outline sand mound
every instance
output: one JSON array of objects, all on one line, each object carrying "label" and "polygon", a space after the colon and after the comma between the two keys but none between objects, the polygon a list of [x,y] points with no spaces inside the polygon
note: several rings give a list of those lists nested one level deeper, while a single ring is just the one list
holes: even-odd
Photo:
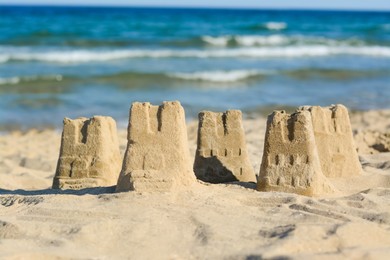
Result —
[{"label": "sand mound", "polygon": [[386,152],[390,152],[390,130],[388,133],[384,133],[377,131],[370,130],[366,130],[366,131],[361,130],[355,132],[354,137],[358,145],[357,148],[358,152],[364,154],[372,154]]},{"label": "sand mound", "polygon": [[362,113],[354,113],[351,121],[353,125],[354,131],[354,136],[359,154],[375,154],[385,152],[390,152],[390,110],[382,110],[380,111],[370,111]]}]

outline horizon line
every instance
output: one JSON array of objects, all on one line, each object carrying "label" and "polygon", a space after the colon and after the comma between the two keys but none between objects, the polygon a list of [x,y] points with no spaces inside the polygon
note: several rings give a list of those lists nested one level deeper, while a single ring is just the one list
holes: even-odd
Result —
[{"label": "horizon line", "polygon": [[385,13],[390,12],[390,9],[361,9],[357,8],[353,9],[347,8],[322,8],[300,7],[264,7],[242,6],[238,7],[226,6],[190,6],[170,5],[166,6],[150,5],[141,5],[111,4],[90,4],[92,5],[84,4],[66,4],[62,3],[58,4],[30,3],[4,4],[0,3],[0,7],[66,7],[75,8],[80,7],[103,8],[128,8],[161,9],[206,9],[233,10],[248,10],[287,11],[327,11],[366,12],[383,12]]}]

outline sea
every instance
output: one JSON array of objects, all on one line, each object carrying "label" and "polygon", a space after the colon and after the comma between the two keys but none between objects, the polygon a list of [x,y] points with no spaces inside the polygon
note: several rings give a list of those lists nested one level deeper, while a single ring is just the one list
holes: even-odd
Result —
[{"label": "sea", "polygon": [[273,109],[293,108],[303,105],[328,105],[342,103],[352,110],[390,109],[390,12],[354,12],[350,11],[209,9],[98,7],[0,6],[0,129],[47,127],[61,128],[63,118],[89,117],[95,115],[107,115],[115,118],[120,126],[127,126],[130,103],[137,101],[159,104],[163,101],[178,100],[185,107],[187,119],[195,119],[200,110],[223,111],[229,109],[241,109],[246,117],[258,113],[267,113]]}]

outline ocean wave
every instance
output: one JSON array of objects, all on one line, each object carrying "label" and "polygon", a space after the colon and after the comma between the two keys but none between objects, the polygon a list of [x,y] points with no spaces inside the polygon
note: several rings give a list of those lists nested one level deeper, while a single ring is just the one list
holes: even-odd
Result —
[{"label": "ocean wave", "polygon": [[[30,40],[27,43],[25,40],[18,42],[13,41],[8,43],[15,48],[34,48],[39,49],[48,48],[47,44],[60,48],[65,46],[69,49],[86,49],[93,48],[97,49],[110,48],[115,49],[136,48],[137,45],[140,48],[155,47],[157,44],[161,48],[181,47],[194,48],[207,46],[226,47],[255,46],[285,46],[314,45],[316,44],[328,46],[370,46],[376,44],[381,45],[385,44],[390,45],[390,41],[378,41],[366,39],[366,40],[353,37],[351,38],[337,39],[326,37],[301,35],[303,34],[285,35],[279,33],[275,33],[270,35],[247,34],[239,35],[203,35],[192,37],[159,41],[137,40],[122,40],[100,39],[65,39],[58,42],[52,42],[48,43]],[[4,61],[5,57],[0,57],[0,63]],[[382,25],[383,29],[386,30],[385,25]]]},{"label": "ocean wave", "polygon": [[[274,74],[274,71],[249,69],[247,70],[223,70],[205,71],[183,72],[143,72],[131,71],[114,74],[101,75],[97,76],[91,76],[88,80],[95,83],[123,85],[128,86],[129,81],[134,83],[131,85],[144,86],[149,86],[154,84],[157,82],[162,85],[169,86],[175,83],[183,84],[183,81],[194,82],[225,83],[231,83],[255,79],[258,79],[263,76],[265,77]],[[81,81],[85,82],[86,78],[72,76],[65,77],[61,75],[40,75],[38,76],[24,76],[4,78],[0,78],[0,85],[24,86],[28,86],[30,91],[34,91],[34,87],[40,88],[44,85],[62,82],[65,84],[75,83]]]},{"label": "ocean wave", "polygon": [[14,85],[22,83],[38,81],[53,80],[57,81],[61,81],[63,80],[63,76],[59,74],[58,75],[54,75],[34,76],[29,76],[15,77],[1,78],[0,76],[0,85]]},{"label": "ocean wave", "polygon": [[242,29],[247,29],[255,31],[263,30],[266,31],[279,31],[287,29],[288,25],[288,24],[284,22],[268,21],[270,22],[258,23],[247,26],[246,26]]},{"label": "ocean wave", "polygon": [[272,74],[272,71],[252,70],[240,70],[224,71],[221,70],[217,71],[205,71],[189,73],[172,73],[167,75],[174,78],[186,80],[202,81],[206,81],[216,83],[221,83],[234,82],[248,79],[253,77],[257,77],[263,75]]},{"label": "ocean wave", "polygon": [[280,70],[258,70],[260,69],[224,70],[196,71],[190,72],[157,72],[153,73],[129,71],[110,75],[103,75],[95,78],[98,82],[111,83],[122,83],[127,86],[129,81],[133,82],[133,86],[138,84],[145,85],[155,82],[157,82],[161,85],[165,85],[172,86],[172,83],[177,83],[182,84],[183,81],[193,82],[224,83],[228,83],[243,82],[253,80],[261,80],[267,77],[278,75],[282,75],[298,79],[323,78],[341,80],[346,80],[361,77],[373,76],[388,75],[389,70],[357,70],[335,69],[322,68],[302,67],[303,68]]},{"label": "ocean wave", "polygon": [[[260,80],[277,75],[281,75],[299,80],[319,79],[322,78],[332,80],[351,80],[357,78],[383,76],[389,75],[389,70],[351,70],[304,67],[290,70],[258,70],[260,69],[224,70],[196,71],[190,72],[170,72],[166,71],[156,72],[129,71],[111,74],[91,75],[88,77],[52,75],[23,76],[4,78],[0,78],[0,86],[13,86],[9,88],[0,88],[0,93],[4,92],[21,93],[61,93],[68,90],[63,86],[71,86],[72,84],[81,83],[94,85],[99,84],[117,86],[128,88],[140,88],[144,89],[158,85],[160,87],[166,88],[188,84],[200,84],[208,83],[207,86],[211,86],[211,84],[229,84],[251,82]],[[133,83],[129,86],[128,81]]]},{"label": "ocean wave", "polygon": [[263,35],[238,35],[210,36],[202,36],[201,39],[204,43],[214,46],[279,46],[289,46],[312,45],[337,46],[363,46],[366,44],[363,40],[353,38],[336,40],[324,37],[313,37],[298,35],[287,36],[279,34],[265,36]]},{"label": "ocean wave", "polygon": [[152,50],[105,50],[65,50],[63,51],[32,52],[31,52],[0,55],[0,61],[4,62],[13,61],[40,61],[47,62],[70,63],[77,63],[99,61],[105,61],[122,59],[131,58],[157,58],[170,57],[174,56],[174,51],[168,50],[160,50],[156,51]]},{"label": "ocean wave", "polygon": [[281,35],[272,35],[270,36],[263,37],[257,36],[246,36],[236,37],[235,39],[238,44],[238,45],[247,46],[266,45],[278,45],[287,44],[290,40],[286,37]]},{"label": "ocean wave", "polygon": [[281,74],[291,77],[296,79],[305,80],[312,78],[325,78],[331,80],[350,80],[360,78],[374,77],[381,76],[385,76],[389,75],[389,70],[358,70],[346,69],[338,68],[340,69],[330,68],[320,68],[304,67],[300,68],[291,70],[280,71]]},{"label": "ocean wave", "polygon": [[350,55],[365,56],[390,57],[390,47],[378,46],[333,46],[310,45],[306,46],[262,47],[219,49],[184,49],[174,50],[170,49],[154,50],[78,50],[57,51],[16,53],[0,55],[0,59],[4,62],[16,61],[27,62],[35,62],[33,61],[60,63],[73,63],[100,62],[114,60],[140,58],[236,58],[240,57],[255,58],[299,57],[310,56]]},{"label": "ocean wave", "polygon": [[20,82],[20,78],[18,77],[13,77],[9,78],[0,78],[0,85],[16,84],[18,84]]},{"label": "ocean wave", "polygon": [[1,55],[0,53],[0,63],[4,63],[8,61],[10,59],[9,55]]},{"label": "ocean wave", "polygon": [[270,30],[282,30],[287,28],[287,24],[283,22],[268,22],[264,24],[265,27]]},{"label": "ocean wave", "polygon": [[263,36],[247,35],[241,36],[220,36],[216,37],[208,36],[204,36],[201,38],[205,43],[210,45],[219,46],[236,45],[240,46],[272,45],[279,45],[286,44],[290,42],[288,37],[280,35]]},{"label": "ocean wave", "polygon": [[203,36],[202,35],[201,40],[207,44],[218,46],[227,46],[230,40],[231,41],[233,38],[233,36],[221,36],[217,37],[209,36]]}]

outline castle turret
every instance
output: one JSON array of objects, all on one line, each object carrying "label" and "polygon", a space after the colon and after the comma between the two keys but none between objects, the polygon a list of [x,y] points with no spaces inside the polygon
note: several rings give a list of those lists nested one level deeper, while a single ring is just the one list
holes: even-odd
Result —
[{"label": "castle turret", "polygon": [[79,189],[91,187],[108,186],[115,185],[120,171],[121,161],[115,121],[111,117],[96,116],[89,119],[85,118],[80,118],[73,120],[65,118],[63,124],[64,124],[61,142],[60,155],[58,161],[56,172],[53,182],[53,188],[66,189]]},{"label": "castle turret", "polygon": [[332,192],[334,189],[323,174],[321,168],[319,156],[317,151],[310,112],[306,111],[302,111],[291,114],[287,114],[283,111],[276,111],[268,117],[262,162],[257,187],[261,191],[275,191],[288,192],[311,196]]},{"label": "castle turret", "polygon": [[179,186],[185,186],[193,183],[195,179],[190,160],[184,110],[179,102],[165,102],[160,106],[153,106],[149,103],[142,103],[136,102],[132,104],[130,111],[130,115],[128,131],[128,143],[123,164],[122,169],[117,186],[117,191],[126,191],[130,190],[141,191],[167,191]]},{"label": "castle turret", "polygon": [[242,124],[242,115],[240,110],[230,110],[223,113],[217,113],[206,111],[199,113],[198,139],[194,167],[194,171],[198,179],[208,182],[215,183],[237,181],[256,182],[256,177],[253,169],[249,161],[248,154],[246,146],[244,130]]},{"label": "castle turret", "polygon": [[302,107],[299,109],[309,111],[311,115],[315,138],[320,160],[322,170],[325,176],[334,178],[335,177],[346,177],[359,175],[362,171],[354,141],[349,117],[347,108],[342,105],[334,105],[329,107],[309,106]]}]

